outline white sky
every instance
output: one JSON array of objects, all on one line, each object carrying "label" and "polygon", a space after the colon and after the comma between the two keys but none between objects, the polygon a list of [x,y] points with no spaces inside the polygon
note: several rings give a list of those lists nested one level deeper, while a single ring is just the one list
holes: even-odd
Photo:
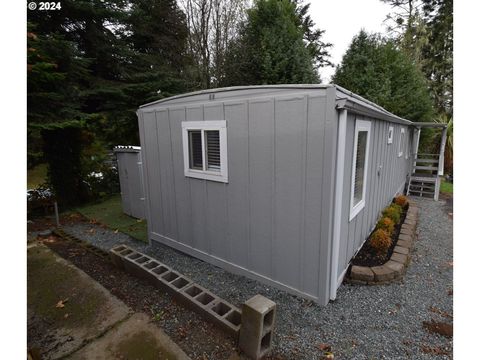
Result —
[{"label": "white sky", "polygon": [[[350,44],[353,37],[363,28],[368,32],[378,32],[383,33],[386,29],[383,23],[387,15],[392,10],[389,6],[378,0],[309,0],[311,4],[310,9],[310,14],[317,27],[325,31],[322,41],[334,44],[330,50],[331,55],[331,60],[336,66],[340,63],[343,55]],[[335,70],[334,68],[329,67],[320,69],[321,78],[324,83],[328,83]]]}]

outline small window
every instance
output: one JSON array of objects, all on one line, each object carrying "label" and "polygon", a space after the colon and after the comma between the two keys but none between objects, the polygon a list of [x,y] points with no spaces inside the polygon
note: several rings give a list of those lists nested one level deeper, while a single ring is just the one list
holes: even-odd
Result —
[{"label": "small window", "polygon": [[405,144],[406,142],[405,159],[407,159],[409,158],[410,146],[411,142],[410,137],[411,137],[410,133],[407,132],[406,139]]},{"label": "small window", "polygon": [[405,128],[401,128],[399,141],[398,156],[399,157],[401,157],[403,155],[405,143]]},{"label": "small window", "polygon": [[223,182],[228,182],[227,165],[227,150],[226,121],[196,121],[182,122],[183,143],[184,157],[184,176]]},{"label": "small window", "polygon": [[369,137],[371,125],[369,121],[357,120],[355,128],[354,148],[351,185],[351,195],[350,218],[351,221],[365,206],[366,188],[368,169],[368,161]]},{"label": "small window", "polygon": [[393,126],[389,126],[388,131],[388,135],[387,144],[392,144],[393,140],[394,130]]}]

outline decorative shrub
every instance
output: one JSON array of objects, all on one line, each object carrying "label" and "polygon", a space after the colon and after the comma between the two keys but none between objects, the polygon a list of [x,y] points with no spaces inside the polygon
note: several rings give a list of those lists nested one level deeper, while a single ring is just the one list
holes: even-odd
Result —
[{"label": "decorative shrub", "polygon": [[395,224],[398,224],[400,221],[402,211],[402,207],[396,204],[391,204],[391,205],[384,209],[382,213],[384,217],[387,217],[393,220]]},{"label": "decorative shrub", "polygon": [[406,196],[402,195],[398,195],[394,200],[394,203],[402,207],[403,208],[408,204],[408,200]]},{"label": "decorative shrub", "polygon": [[386,254],[388,250],[392,243],[392,241],[389,234],[385,230],[381,229],[376,229],[372,234],[369,241],[371,247],[379,254]]},{"label": "decorative shrub", "polygon": [[377,224],[377,229],[380,229],[385,230],[390,236],[393,232],[395,224],[393,220],[390,218],[385,216],[381,218]]}]

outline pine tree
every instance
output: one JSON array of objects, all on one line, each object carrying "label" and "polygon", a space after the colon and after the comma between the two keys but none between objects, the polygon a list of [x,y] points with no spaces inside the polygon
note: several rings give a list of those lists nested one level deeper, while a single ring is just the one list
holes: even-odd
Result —
[{"label": "pine tree", "polygon": [[397,48],[395,42],[384,39],[377,35],[368,35],[363,29],[353,40],[336,71],[332,81],[378,104],[397,115],[415,121],[430,121],[433,113],[432,103],[425,78],[421,72],[403,52]]},{"label": "pine tree", "polygon": [[241,85],[295,83],[316,83],[320,81],[317,71],[318,67],[328,63],[327,48],[332,45],[322,43],[320,39],[323,32],[313,28],[314,24],[307,15],[309,5],[301,6],[297,1],[285,0],[257,0],[251,9],[247,10],[247,19],[241,28],[239,37],[233,43],[227,55],[225,85]]}]

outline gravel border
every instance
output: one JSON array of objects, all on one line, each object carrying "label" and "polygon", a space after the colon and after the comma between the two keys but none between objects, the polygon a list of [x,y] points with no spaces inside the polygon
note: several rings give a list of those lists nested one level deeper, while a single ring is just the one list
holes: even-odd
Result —
[{"label": "gravel border", "polygon": [[[412,261],[403,280],[399,283],[370,287],[342,284],[337,293],[337,300],[322,308],[314,303],[244,277],[232,274],[219,268],[160,244],[150,245],[137,241],[122,233],[117,233],[95,224],[81,223],[65,226],[64,230],[107,251],[116,244],[126,244],[169,265],[217,295],[238,306],[254,295],[261,294],[276,302],[278,309],[273,355],[289,359],[316,359],[322,356],[322,344],[328,344],[337,358],[358,359],[409,359],[413,358],[432,359],[448,359],[452,357],[453,340],[439,335],[428,333],[422,326],[422,322],[434,320],[451,323],[451,319],[441,314],[453,314],[453,224],[444,208],[446,204],[443,200],[436,202],[429,199],[414,197],[419,209],[418,237],[412,252]],[[438,355],[428,351],[444,351],[449,355]]]}]

